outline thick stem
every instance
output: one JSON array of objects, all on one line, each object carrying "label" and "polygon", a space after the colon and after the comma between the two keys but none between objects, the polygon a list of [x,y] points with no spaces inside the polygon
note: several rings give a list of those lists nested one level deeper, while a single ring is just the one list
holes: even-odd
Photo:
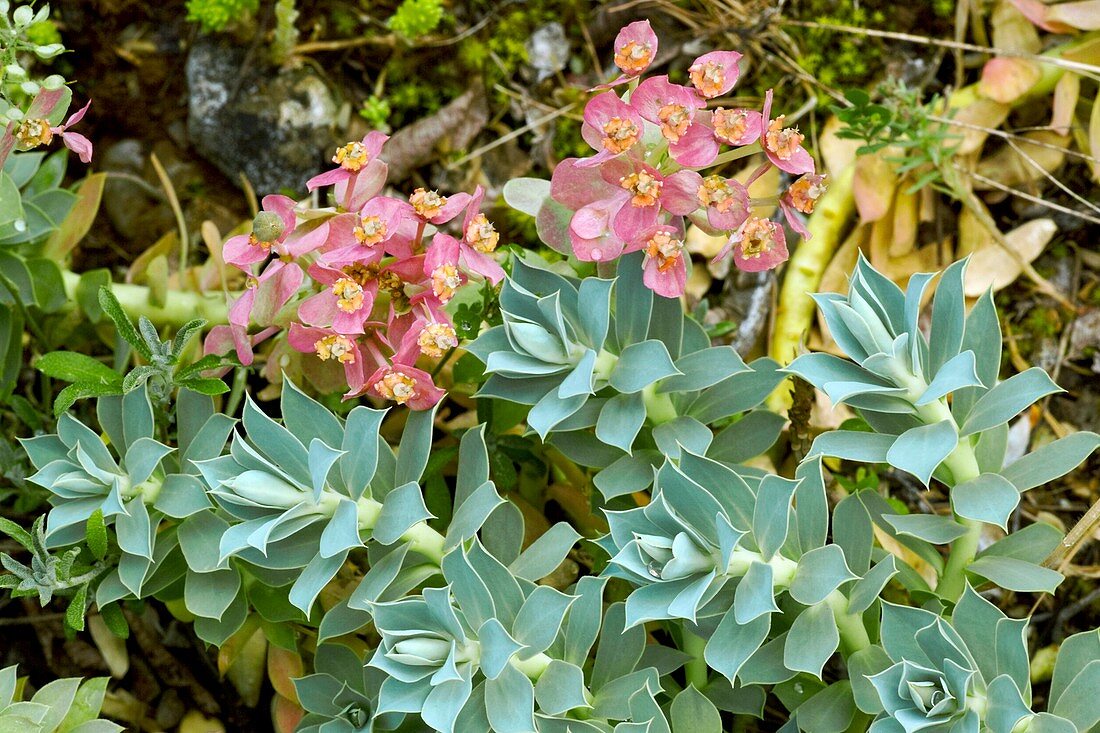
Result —
[{"label": "thick stem", "polygon": [[[150,302],[151,290],[145,286],[113,282],[110,287],[126,313],[134,319],[144,315],[156,326],[169,326],[178,329],[194,318],[204,318],[210,326],[228,324],[228,302],[224,294],[219,292],[204,294],[171,290],[167,291],[164,306],[155,306]],[[67,298],[70,303],[76,303],[76,291],[80,281],[80,275],[66,270],[62,272]]]},{"label": "thick stem", "polygon": [[[960,597],[965,586],[965,569],[976,557],[981,534],[981,523],[957,516],[956,520],[967,529],[967,533],[952,543],[947,562],[936,589],[939,595],[949,601],[955,601]],[[978,477],[981,471],[969,437],[963,436],[944,462],[952,475],[952,486],[956,486]],[[917,408],[919,416],[929,425],[948,420],[958,430],[952,414],[945,401],[941,399]],[[916,400],[916,391],[925,388],[923,380],[916,380],[921,383],[910,386],[910,396]]]},{"label": "thick stem", "polygon": [[656,383],[643,388],[642,394],[647,416],[653,425],[659,425],[676,419],[678,414],[669,394],[656,392]]},{"label": "thick stem", "polygon": [[685,666],[686,682],[699,690],[703,690],[709,682],[709,670],[704,657],[704,652],[706,644],[706,640],[688,629],[686,625],[682,629],[682,637],[683,651],[691,656]]},{"label": "thick stem", "polygon": [[840,638],[842,655],[846,658],[852,654],[870,646],[871,642],[861,615],[849,612],[847,598],[836,589],[826,598],[826,602],[832,611],[840,634]]}]

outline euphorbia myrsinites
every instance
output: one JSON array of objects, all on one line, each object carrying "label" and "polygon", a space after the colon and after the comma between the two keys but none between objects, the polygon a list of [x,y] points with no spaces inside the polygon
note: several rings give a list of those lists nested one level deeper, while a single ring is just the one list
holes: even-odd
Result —
[{"label": "euphorbia myrsinites", "polygon": [[[734,159],[762,152],[762,163],[750,177],[750,184],[772,166],[798,178],[779,199],[780,211],[798,234],[809,236],[798,215],[809,213],[825,189],[823,176],[815,175],[813,159],[802,146],[803,134],[785,124],[783,116],[771,118],[772,92],[767,92],[762,111],[718,106],[717,102],[738,83],[740,53],[718,50],[700,56],[686,69],[690,85],[673,84],[666,75],[641,78],[654,60],[658,40],[646,20],[625,26],[615,42],[615,62],[622,74],[592,97],[584,109],[582,135],[595,152],[589,157],[565,159],[554,169],[550,197],[573,212],[566,233],[577,258],[588,261],[609,261],[626,252],[644,250],[645,283],[658,294],[675,298],[684,292],[687,274],[684,249],[685,226],[691,221],[709,233],[726,235],[729,239],[718,258],[732,254],[735,266],[750,272],[774,268],[789,257],[782,225],[754,215],[754,206],[774,206],[776,199],[750,200],[746,185],[722,174],[719,167]],[[625,83],[622,95],[613,90]]]},{"label": "euphorbia myrsinites", "polygon": [[[483,191],[445,196],[434,190],[415,189],[406,200],[380,195],[387,176],[387,166],[379,156],[387,137],[374,131],[361,140],[339,147],[331,160],[338,166],[310,180],[310,190],[330,188],[336,206],[318,209],[283,196],[266,196],[250,233],[230,238],[224,248],[225,261],[247,273],[246,290],[230,308],[230,325],[214,329],[207,341],[207,351],[224,351],[234,347],[242,363],[251,364],[255,344],[285,329],[289,346],[313,359],[342,366],[349,398],[368,393],[418,410],[433,407],[445,393],[435,385],[431,375],[416,365],[419,359],[438,360],[459,342],[445,305],[471,276],[498,283],[505,274],[493,255],[500,237],[480,209]],[[440,231],[450,224],[456,237]]]}]

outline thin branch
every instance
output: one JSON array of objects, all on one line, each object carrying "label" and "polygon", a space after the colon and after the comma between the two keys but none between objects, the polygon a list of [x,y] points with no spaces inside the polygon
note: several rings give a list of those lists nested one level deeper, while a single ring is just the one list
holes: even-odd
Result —
[{"label": "thin branch", "polygon": [[960,166],[956,165],[956,170],[975,181],[982,183],[1003,192],[1046,207],[1058,212],[1078,218],[1091,223],[1100,224],[1100,219],[1080,211],[1063,206],[1011,187],[980,174],[965,169]]},{"label": "thin branch", "polygon": [[1051,65],[1082,74],[1096,80],[1100,80],[1100,67],[1070,60],[1055,56],[1049,56],[1001,48],[992,48],[969,43],[932,38],[904,33],[807,21],[780,19],[777,24],[835,31],[901,41],[917,44],[928,45],[992,55],[1021,58]]}]

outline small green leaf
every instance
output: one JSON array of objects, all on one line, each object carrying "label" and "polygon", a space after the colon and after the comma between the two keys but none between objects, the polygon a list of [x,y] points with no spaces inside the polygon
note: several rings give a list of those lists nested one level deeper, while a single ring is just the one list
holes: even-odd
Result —
[{"label": "small green leaf", "polygon": [[148,345],[138,332],[136,328],[114,294],[108,286],[102,286],[99,291],[98,301],[101,309],[114,323],[120,336],[136,350],[145,360],[152,360],[153,355]]},{"label": "small green leaf", "polygon": [[722,733],[722,723],[720,714],[714,704],[705,696],[693,686],[691,684],[675,697],[670,708],[672,729],[672,733]]},{"label": "small green leaf", "polygon": [[113,634],[117,637],[123,639],[127,639],[130,634],[128,623],[118,603],[112,603],[107,605],[99,607],[99,613],[108,629]]},{"label": "small green leaf", "polygon": [[94,511],[87,521],[86,528],[86,540],[88,548],[95,559],[100,560],[104,559],[108,548],[108,537],[106,527],[104,520],[102,507]]},{"label": "small green leaf", "polygon": [[65,622],[66,626],[76,631],[80,631],[84,630],[85,624],[85,614],[87,606],[88,583],[85,583],[78,588],[69,605],[66,611]]},{"label": "small green leaf", "polygon": [[35,368],[47,376],[71,382],[100,383],[104,385],[116,385],[121,388],[122,376],[98,360],[84,354],[72,351],[54,351],[42,355],[34,363]]}]

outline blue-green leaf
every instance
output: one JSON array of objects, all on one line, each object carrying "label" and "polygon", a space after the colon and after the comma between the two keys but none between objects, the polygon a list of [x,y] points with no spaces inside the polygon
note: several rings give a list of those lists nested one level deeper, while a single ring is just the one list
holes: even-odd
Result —
[{"label": "blue-green leaf", "polygon": [[640,391],[646,387],[664,378],[680,374],[673,362],[664,343],[658,340],[648,340],[631,344],[624,349],[609,378],[610,385],[621,393],[631,393]]},{"label": "blue-green leaf", "polygon": [[979,398],[966,417],[959,434],[965,436],[988,429],[1007,422],[1036,401],[1050,394],[1062,391],[1051,379],[1045,371],[1038,367],[1033,367],[998,384]]},{"label": "blue-green leaf", "polygon": [[788,669],[807,672],[820,679],[822,668],[839,646],[839,634],[831,608],[825,603],[805,609],[795,620],[788,634],[784,650],[784,661]]},{"label": "blue-green leaf", "polygon": [[1000,475],[991,473],[984,473],[975,478],[953,487],[950,494],[952,506],[956,514],[965,518],[997,525],[1007,531],[1007,521],[1018,505],[1020,498],[1018,489],[1007,479]]},{"label": "blue-green leaf", "polygon": [[1041,566],[1007,557],[985,555],[976,560],[968,566],[968,570],[1006,589],[1023,592],[1039,592],[1052,593],[1065,578],[1062,574]]},{"label": "blue-green leaf", "polygon": [[720,714],[714,704],[702,693],[690,684],[674,698],[670,710],[672,733],[722,733],[722,723]]},{"label": "blue-green leaf", "polygon": [[899,436],[887,453],[887,461],[894,467],[912,474],[918,478],[923,484],[927,485],[933,472],[940,464],[955,448],[958,442],[959,436],[953,423],[947,419],[935,424],[912,428]]},{"label": "blue-green leaf", "polygon": [[983,386],[977,375],[974,353],[968,350],[960,353],[942,365],[935,373],[934,379],[915,404],[919,406],[928,404],[960,389],[968,387]]},{"label": "blue-green leaf", "polygon": [[753,518],[753,533],[764,559],[769,560],[784,545],[790,525],[791,501],[799,482],[768,474],[761,482],[757,495],[757,500]]},{"label": "blue-green leaf", "polygon": [[1061,477],[1078,466],[1100,446],[1100,436],[1092,432],[1078,432],[1044,445],[1025,455],[1002,470],[1001,474],[1007,479],[1021,492],[1040,486]]},{"label": "blue-green leaf", "polygon": [[619,448],[629,454],[636,436],[646,420],[646,410],[641,391],[631,394],[619,394],[607,400],[600,412],[596,427],[596,437],[605,444]]},{"label": "blue-green leaf", "polygon": [[797,569],[789,590],[791,597],[799,603],[809,606],[819,604],[834,591],[846,582],[857,578],[848,567],[842,549],[837,545],[826,545],[809,551],[800,558]]}]

